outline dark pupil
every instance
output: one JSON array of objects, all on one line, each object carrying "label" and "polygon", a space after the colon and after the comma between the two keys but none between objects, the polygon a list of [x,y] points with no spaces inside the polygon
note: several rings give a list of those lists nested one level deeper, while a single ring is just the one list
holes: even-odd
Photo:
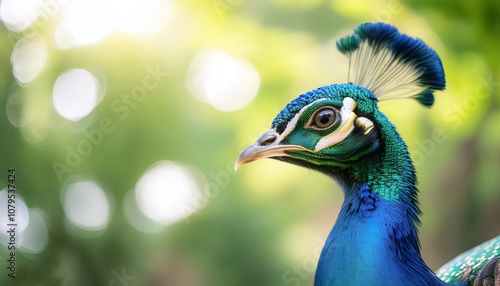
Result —
[{"label": "dark pupil", "polygon": [[329,122],[331,114],[322,114],[320,120],[321,123],[323,124],[327,124]]},{"label": "dark pupil", "polygon": [[316,117],[316,125],[319,127],[326,127],[330,125],[333,121],[334,117],[333,111],[331,110],[323,110],[318,113]]}]

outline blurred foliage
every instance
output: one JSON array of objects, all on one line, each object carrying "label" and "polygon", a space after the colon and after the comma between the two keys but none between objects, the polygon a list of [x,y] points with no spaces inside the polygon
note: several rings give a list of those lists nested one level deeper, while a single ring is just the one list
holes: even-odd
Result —
[{"label": "blurred foliage", "polygon": [[[424,260],[435,269],[459,253],[500,233],[500,128],[500,60],[497,55],[500,42],[500,1],[353,1],[341,0],[205,1],[174,1],[172,17],[162,29],[149,37],[138,37],[116,32],[95,44],[61,51],[52,45],[58,19],[52,19],[37,31],[50,43],[47,66],[33,82],[19,85],[13,75],[10,56],[18,36],[4,27],[0,28],[0,102],[4,110],[12,93],[22,94],[20,108],[34,120],[22,128],[13,127],[4,111],[0,117],[0,170],[5,178],[9,167],[15,167],[18,175],[17,187],[29,207],[42,209],[47,215],[50,242],[41,253],[31,255],[18,251],[17,285],[108,285],[122,270],[133,278],[129,285],[311,285],[318,253],[337,215],[342,199],[338,186],[323,176],[300,168],[269,160],[245,166],[236,173],[231,169],[237,154],[268,128],[275,114],[288,102],[300,94],[322,85],[345,82],[347,69],[346,59],[335,50],[334,42],[362,22],[373,21],[389,22],[408,34],[422,38],[441,55],[447,76],[447,90],[437,94],[435,106],[429,111],[408,100],[383,103],[381,107],[398,127],[409,147],[418,169],[421,207],[423,211],[421,234]],[[218,188],[205,206],[189,217],[153,234],[142,233],[128,223],[123,213],[123,198],[149,166],[160,160],[168,160],[199,168]],[[75,234],[68,230],[60,195],[64,182],[59,181],[52,167],[54,161],[64,162],[68,146],[75,146],[83,137],[81,130],[96,129],[103,118],[111,119],[115,127],[69,175],[86,175],[105,187],[113,201],[111,220],[104,232],[96,237]],[[257,97],[248,106],[233,112],[222,112],[192,97],[184,85],[189,62],[200,52],[211,48],[250,61],[259,72],[261,83]],[[52,90],[58,75],[69,68],[82,68],[93,72],[106,83],[105,96],[90,115],[76,123],[61,118],[52,107]],[[123,121],[112,110],[112,102],[142,83],[148,67],[170,73]],[[3,266],[0,284],[12,282]],[[5,262],[7,253],[2,248],[0,260]],[[285,278],[300,277],[299,284]],[[300,267],[301,274],[287,275]],[[3,179],[0,188],[7,187]]]}]

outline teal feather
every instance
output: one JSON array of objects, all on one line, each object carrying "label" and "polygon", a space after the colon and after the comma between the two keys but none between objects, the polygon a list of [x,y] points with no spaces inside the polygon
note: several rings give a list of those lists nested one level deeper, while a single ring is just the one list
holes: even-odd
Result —
[{"label": "teal feather", "polygon": [[[443,281],[450,283],[458,283],[462,281],[465,275],[474,276],[482,269],[483,269],[487,262],[492,259],[496,259],[500,258],[500,235],[471,249],[461,254],[440,268],[436,273]],[[497,273],[499,282],[500,280],[500,273]]]}]

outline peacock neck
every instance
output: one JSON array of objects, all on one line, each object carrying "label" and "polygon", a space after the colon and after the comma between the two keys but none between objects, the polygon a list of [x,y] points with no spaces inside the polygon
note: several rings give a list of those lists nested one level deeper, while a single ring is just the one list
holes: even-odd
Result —
[{"label": "peacock neck", "polygon": [[446,285],[429,268],[422,259],[420,253],[417,227],[419,223],[418,214],[416,180],[414,169],[405,144],[393,127],[381,131],[382,143],[379,151],[370,158],[366,158],[358,164],[351,164],[352,169],[332,172],[331,174],[340,184],[344,192],[345,199],[338,217],[322,251],[315,276],[315,286],[352,285]]},{"label": "peacock neck", "polygon": [[355,185],[345,190],[345,199],[339,215],[322,251],[315,276],[315,286],[354,285],[447,285],[437,278],[422,260],[419,250],[419,244],[416,224],[408,214],[409,210],[407,206],[397,201],[391,201],[383,198],[372,190],[367,184]]}]

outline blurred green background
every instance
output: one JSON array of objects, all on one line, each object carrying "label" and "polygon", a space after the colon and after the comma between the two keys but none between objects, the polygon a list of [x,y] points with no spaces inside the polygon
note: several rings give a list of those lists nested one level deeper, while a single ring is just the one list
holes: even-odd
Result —
[{"label": "blurred green background", "polygon": [[342,195],[337,185],[324,176],[270,159],[251,164],[234,173],[233,165],[238,153],[268,129],[277,112],[296,96],[320,86],[346,81],[347,61],[335,48],[335,41],[363,22],[380,21],[391,23],[405,33],[424,39],[442,58],[447,78],[447,90],[436,94],[435,105],[430,111],[407,99],[379,104],[405,138],[418,170],[423,225],[420,232],[424,259],[434,270],[462,251],[500,234],[500,76],[500,1],[392,1],[302,0],[139,1],[3,0],[0,5],[1,26],[0,51],[0,131],[0,202],[1,242],[6,244],[6,195],[8,168],[15,168],[17,193],[17,279],[7,277],[7,246],[0,246],[0,284],[41,285],[312,285],[317,258],[342,203]]}]

